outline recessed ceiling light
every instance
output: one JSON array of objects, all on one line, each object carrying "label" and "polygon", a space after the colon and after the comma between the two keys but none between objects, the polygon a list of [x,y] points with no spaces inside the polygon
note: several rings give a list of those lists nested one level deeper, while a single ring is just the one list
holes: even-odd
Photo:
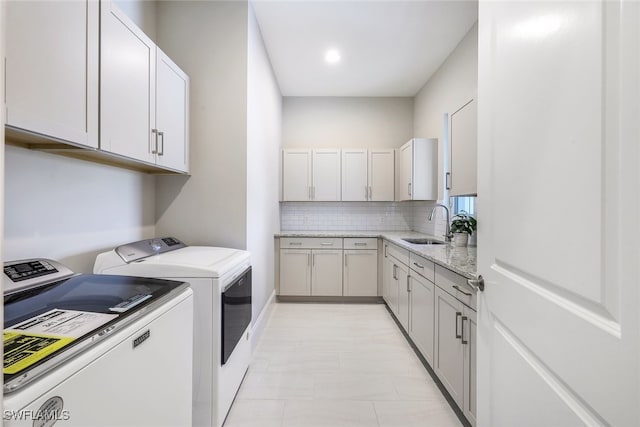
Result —
[{"label": "recessed ceiling light", "polygon": [[325,59],[328,63],[333,64],[337,63],[340,61],[341,57],[339,51],[335,49],[331,49],[327,51],[325,55]]}]

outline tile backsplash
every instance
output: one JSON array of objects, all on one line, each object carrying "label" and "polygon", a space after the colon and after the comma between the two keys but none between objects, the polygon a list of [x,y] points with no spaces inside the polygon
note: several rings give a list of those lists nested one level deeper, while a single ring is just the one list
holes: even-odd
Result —
[{"label": "tile backsplash", "polygon": [[444,234],[445,224],[443,209],[438,209],[433,221],[428,221],[428,217],[435,202],[281,202],[281,231],[357,231],[362,230],[379,231],[407,231],[412,230],[438,236]]}]

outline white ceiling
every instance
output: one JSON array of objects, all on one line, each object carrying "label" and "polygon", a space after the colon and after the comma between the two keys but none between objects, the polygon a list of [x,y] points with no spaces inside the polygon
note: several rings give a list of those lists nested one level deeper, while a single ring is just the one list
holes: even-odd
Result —
[{"label": "white ceiling", "polygon": [[[447,1],[282,1],[254,0],[253,7],[283,96],[414,96],[438,68],[477,20],[478,1],[451,0]],[[328,48],[338,48],[342,58],[339,64],[330,65],[323,59]]]}]

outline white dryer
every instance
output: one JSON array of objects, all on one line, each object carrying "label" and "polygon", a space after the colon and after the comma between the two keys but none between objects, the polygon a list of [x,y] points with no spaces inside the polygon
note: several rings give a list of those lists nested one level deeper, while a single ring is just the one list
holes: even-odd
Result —
[{"label": "white dryer", "polygon": [[150,278],[92,275],[78,275],[53,260],[32,259],[4,263],[4,366],[4,425],[8,427],[27,426],[49,427],[54,424],[69,427],[185,426],[191,424],[193,294],[187,283]]},{"label": "white dryer", "polygon": [[165,237],[129,243],[97,256],[93,272],[104,274],[121,274],[177,280],[189,282],[194,292],[194,348],[193,393],[193,426],[218,426],[222,425],[248,368],[251,356],[251,347],[249,337],[251,318],[251,273],[250,254],[242,250],[216,247],[188,246],[173,237]]}]

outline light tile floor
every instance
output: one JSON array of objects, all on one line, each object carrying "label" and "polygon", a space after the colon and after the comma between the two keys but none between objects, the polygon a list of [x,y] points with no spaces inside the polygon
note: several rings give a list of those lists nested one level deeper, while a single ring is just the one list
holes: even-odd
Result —
[{"label": "light tile floor", "polygon": [[424,426],[433,427],[460,427],[460,422],[382,304],[320,304],[276,303],[255,352],[252,363],[236,398],[224,427],[311,427],[363,426],[394,427]]}]

